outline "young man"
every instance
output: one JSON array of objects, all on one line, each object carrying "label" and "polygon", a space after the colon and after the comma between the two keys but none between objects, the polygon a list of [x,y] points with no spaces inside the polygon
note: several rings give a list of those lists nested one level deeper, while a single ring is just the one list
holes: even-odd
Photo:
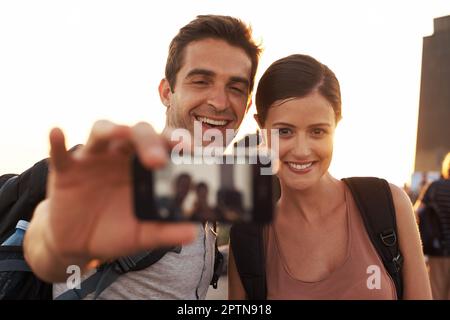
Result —
[{"label": "young man", "polygon": [[[73,152],[67,152],[62,131],[54,128],[50,133],[51,155],[47,199],[38,205],[25,237],[24,246],[26,260],[38,276],[50,282],[65,282],[67,277],[67,266],[78,265],[84,273],[92,272],[99,263],[157,247],[183,244],[181,251],[166,253],[158,262],[142,270],[124,274],[102,292],[99,298],[106,299],[203,299],[212,278],[215,236],[209,224],[174,224],[137,221],[132,209],[129,163],[131,154],[136,153],[143,164],[149,168],[158,168],[168,162],[168,142],[166,137],[157,134],[148,123],[140,123],[132,127],[117,125],[107,121],[99,121],[93,127],[86,144]],[[251,30],[240,21],[232,17],[208,15],[198,17],[180,30],[170,45],[164,80],[160,82],[159,93],[167,113],[166,129],[185,128],[193,133],[194,121],[201,122],[202,132],[210,128],[216,128],[224,133],[226,129],[237,129],[249,107],[260,50],[251,37]],[[66,283],[54,286],[54,297],[68,289]]]}]

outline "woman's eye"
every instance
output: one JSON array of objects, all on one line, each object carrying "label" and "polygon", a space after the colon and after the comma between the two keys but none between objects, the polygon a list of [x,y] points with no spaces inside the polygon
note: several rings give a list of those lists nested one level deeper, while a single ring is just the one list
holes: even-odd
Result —
[{"label": "woman's eye", "polygon": [[287,128],[279,128],[278,130],[278,134],[281,136],[285,136],[291,134],[291,129]]},{"label": "woman's eye", "polygon": [[320,128],[316,128],[312,130],[313,135],[316,136],[321,136],[325,134],[327,132],[323,129]]}]

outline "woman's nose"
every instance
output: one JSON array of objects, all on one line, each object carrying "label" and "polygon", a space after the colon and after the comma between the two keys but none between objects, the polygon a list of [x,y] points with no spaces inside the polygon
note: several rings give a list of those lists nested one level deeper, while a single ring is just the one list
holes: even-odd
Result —
[{"label": "woman's nose", "polygon": [[304,159],[309,157],[312,153],[310,144],[307,138],[302,136],[303,135],[300,135],[296,137],[291,153],[296,157],[300,159]]}]

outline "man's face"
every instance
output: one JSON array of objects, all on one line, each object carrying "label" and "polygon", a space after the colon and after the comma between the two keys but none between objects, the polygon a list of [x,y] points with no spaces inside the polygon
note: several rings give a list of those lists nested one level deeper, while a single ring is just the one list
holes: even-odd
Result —
[{"label": "man's face", "polygon": [[167,80],[163,79],[160,86],[160,93],[162,101],[167,107],[167,125],[172,128],[186,128],[193,134],[195,120],[201,122],[202,134],[208,129],[213,128],[220,130],[225,138],[225,129],[232,129],[237,130],[247,110],[251,69],[251,60],[243,49],[232,46],[222,40],[212,39],[205,39],[192,42],[185,48],[183,65],[177,74],[174,92],[171,92]]}]

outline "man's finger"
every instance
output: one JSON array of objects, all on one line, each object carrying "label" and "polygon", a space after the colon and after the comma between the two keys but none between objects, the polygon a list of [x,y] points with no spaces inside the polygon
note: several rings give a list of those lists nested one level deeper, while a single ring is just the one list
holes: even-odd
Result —
[{"label": "man's finger", "polygon": [[50,164],[53,169],[59,172],[63,171],[69,167],[72,161],[69,153],[66,148],[65,142],[65,138],[63,132],[58,128],[53,128],[50,132],[49,136],[50,144]]},{"label": "man's finger", "polygon": [[178,145],[180,146],[183,151],[187,152],[191,152],[193,142],[193,138],[190,132],[186,129],[182,128],[178,128],[174,129],[172,128],[166,127],[161,134],[168,149],[171,149]]},{"label": "man's finger", "polygon": [[138,156],[143,165],[149,168],[157,168],[162,166],[166,164],[168,159],[168,150],[165,144],[164,140],[160,135],[156,133],[152,126],[145,122],[141,122],[132,127],[132,139],[135,147],[137,151]]},{"label": "man's finger", "polygon": [[134,146],[132,142],[128,140],[123,139],[121,140],[112,141],[109,146],[109,152],[110,150],[113,154],[122,155],[127,155],[131,154],[135,150]]},{"label": "man's finger", "polygon": [[130,139],[130,128],[126,126],[114,124],[115,123],[105,120],[98,120],[93,126],[91,130],[90,135],[86,144],[85,151],[89,153],[96,153],[103,152],[107,151],[111,142],[118,139],[119,140]]}]

